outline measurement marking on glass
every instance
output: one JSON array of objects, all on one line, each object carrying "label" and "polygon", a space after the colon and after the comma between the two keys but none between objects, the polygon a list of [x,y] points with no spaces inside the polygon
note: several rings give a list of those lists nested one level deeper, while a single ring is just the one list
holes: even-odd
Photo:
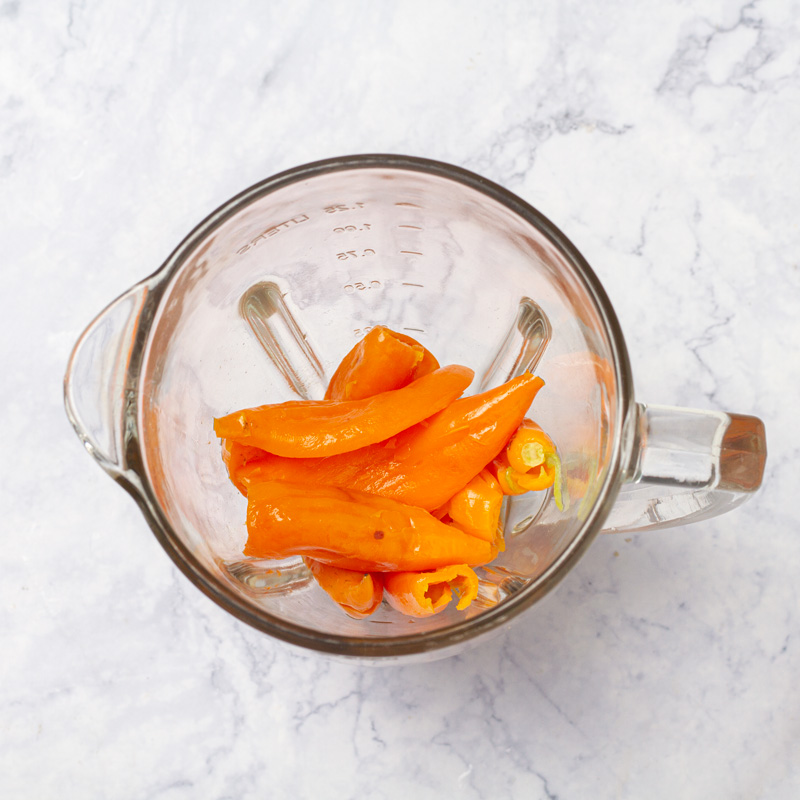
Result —
[{"label": "measurement marking on glass", "polygon": [[334,213],[359,209],[365,206],[365,202],[357,202],[349,206],[341,203],[328,206],[322,209],[327,213]]},{"label": "measurement marking on glass", "polygon": [[306,214],[300,214],[290,219],[276,224],[263,230],[259,235],[252,239],[237,250],[237,254],[241,255],[247,252],[268,238],[290,229],[294,226],[309,220],[311,218]]},{"label": "measurement marking on glass", "polygon": [[403,254],[407,254],[423,256],[423,253],[415,251],[401,250],[400,253]]},{"label": "measurement marking on glass", "polygon": [[395,205],[401,207],[421,208],[422,207],[418,205],[413,203],[407,202],[396,202]]},{"label": "measurement marking on glass", "polygon": [[403,330],[416,332],[423,333],[425,332],[424,329],[419,329],[411,327],[404,327]]},{"label": "measurement marking on glass", "polygon": [[351,284],[347,284],[343,286],[343,290],[350,295],[356,291],[362,291],[375,288],[381,288],[382,284],[377,280],[371,280],[368,285],[362,282],[355,282]]},{"label": "measurement marking on glass", "polygon": [[346,251],[341,253],[337,253],[336,256],[338,260],[345,260],[349,258],[365,257],[372,256],[376,254],[376,250],[369,248],[359,251]]},{"label": "measurement marking on glass", "polygon": [[332,232],[336,233],[340,233],[362,231],[371,230],[371,223],[364,223],[360,227],[355,225],[340,226],[332,229]]},{"label": "measurement marking on glass", "polygon": [[402,224],[404,225],[399,225],[396,227],[402,228],[418,230],[422,230],[422,227],[413,225]]},{"label": "measurement marking on glass", "polygon": [[402,285],[415,287],[424,288],[424,285],[420,284],[405,282],[403,282]]}]

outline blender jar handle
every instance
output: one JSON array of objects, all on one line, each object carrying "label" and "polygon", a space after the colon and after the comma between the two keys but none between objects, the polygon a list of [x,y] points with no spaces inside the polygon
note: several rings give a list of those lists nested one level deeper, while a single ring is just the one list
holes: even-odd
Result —
[{"label": "blender jar handle", "polygon": [[125,457],[125,417],[129,407],[135,399],[134,388],[128,385],[128,368],[145,302],[151,288],[146,281],[134,286],[110,304],[95,318],[81,335],[70,356],[64,380],[64,398],[67,414],[77,434],[88,451],[109,474],[115,478],[128,473]]},{"label": "blender jar handle", "polygon": [[604,525],[603,532],[627,532],[658,529],[706,519],[728,511],[746,501],[761,485],[766,459],[766,438],[764,423],[756,417],[728,413],[653,405],[636,404],[635,437],[628,476]]}]

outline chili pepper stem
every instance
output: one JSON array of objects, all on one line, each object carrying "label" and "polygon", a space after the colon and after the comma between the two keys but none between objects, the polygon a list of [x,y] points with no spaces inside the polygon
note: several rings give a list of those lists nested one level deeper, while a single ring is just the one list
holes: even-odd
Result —
[{"label": "chili pepper stem", "polygon": [[569,508],[569,496],[563,481],[563,475],[561,461],[556,453],[550,453],[545,458],[545,464],[550,467],[555,471],[555,475],[553,485],[553,493],[555,502],[559,511],[563,512]]},{"label": "chili pepper stem", "polygon": [[507,467],[505,471],[505,479],[508,485],[513,492],[520,493],[523,491],[515,481],[513,476],[514,472],[513,468]]}]

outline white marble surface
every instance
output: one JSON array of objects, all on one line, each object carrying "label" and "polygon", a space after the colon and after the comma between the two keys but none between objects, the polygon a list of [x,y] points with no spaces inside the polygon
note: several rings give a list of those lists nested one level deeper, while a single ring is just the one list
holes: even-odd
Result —
[{"label": "white marble surface", "polygon": [[[1,0],[0,7],[0,244],[3,266],[0,409],[4,423],[0,492],[4,514],[0,571],[0,797],[9,798],[459,797],[464,798],[795,798],[800,796],[800,541],[795,503],[800,478],[797,413],[800,353],[800,148],[800,2],[782,1],[460,3],[426,2],[72,2]],[[488,175],[539,207],[579,245],[608,290],[626,330],[640,399],[758,414],[766,421],[770,450],[765,486],[751,503],[722,518],[661,534],[600,538],[565,582],[506,634],[459,658],[386,670],[330,661],[278,644],[234,620],[194,589],[169,562],[131,501],[86,455],[65,419],[60,384],[72,344],[93,315],[117,294],[153,270],[201,217],[243,187],[284,168],[331,155],[378,150],[439,158]]]}]

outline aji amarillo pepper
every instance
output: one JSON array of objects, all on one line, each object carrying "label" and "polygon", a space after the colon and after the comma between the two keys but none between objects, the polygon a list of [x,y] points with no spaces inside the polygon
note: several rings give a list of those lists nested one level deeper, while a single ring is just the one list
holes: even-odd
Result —
[{"label": "aji amarillo pepper", "polygon": [[[412,338],[378,326],[372,330],[345,357],[331,380],[325,399],[356,399],[403,386],[413,380],[438,368],[438,363],[433,355]],[[491,542],[496,539],[502,494],[493,477],[487,477],[496,486],[496,499],[488,501],[497,506],[477,520],[479,497],[485,499],[488,487],[484,481],[479,489],[471,486],[478,478],[470,482],[471,493],[466,497],[466,487],[457,496],[461,513],[458,520],[473,525],[466,531]],[[452,594],[448,583],[440,583],[444,579],[439,575],[430,588],[436,599],[435,604],[425,597],[425,587],[433,580],[432,573],[416,573],[406,572],[393,575],[396,586],[398,577],[406,584],[417,589],[417,595],[425,601],[416,600],[393,604],[397,610],[416,616],[426,616],[442,610],[450,601]],[[306,563],[322,588],[349,614],[353,617],[352,604],[348,605],[348,590],[356,574],[360,578],[359,587],[365,586],[370,580],[379,581],[378,575],[360,574],[323,564],[307,558]],[[464,592],[458,608],[465,608],[472,600],[477,590],[477,576],[468,566],[448,568],[448,580],[455,569],[467,571],[474,581],[475,589],[474,593]],[[362,616],[368,615],[379,603],[382,595],[381,591],[374,606]],[[459,585],[466,580],[463,575],[457,575]]]},{"label": "aji amarillo pepper", "polygon": [[[318,583],[351,617],[367,617],[382,601],[384,583],[390,580],[395,596],[386,593],[395,609],[419,617],[439,612],[452,600],[453,589],[459,598],[458,609],[466,608],[477,594],[477,575],[465,564],[454,564],[454,555],[441,556],[462,533],[458,546],[465,547],[472,536],[490,547],[475,563],[487,563],[503,545],[498,523],[502,494],[496,479],[485,470],[460,489],[437,511],[449,525],[443,524],[419,509],[405,507],[406,519],[390,513],[389,523],[402,523],[399,538],[390,524],[372,532],[374,541],[382,541],[388,528],[397,552],[387,560],[386,548],[379,548],[383,562],[376,565],[374,552],[367,561],[359,561],[363,553],[324,548],[331,537],[343,546],[347,545],[344,528],[337,534],[337,523],[352,530],[353,518],[345,524],[340,511],[338,521],[330,516],[316,532],[321,538],[304,559]],[[477,421],[491,411],[502,420],[526,389],[533,392],[494,453],[499,453],[543,382],[528,375],[476,398],[483,402],[459,407],[465,418],[455,425],[457,414],[445,419],[441,413],[386,440],[327,457],[293,458],[276,455],[240,441],[223,441],[223,456],[234,484],[245,495],[251,482],[260,485],[252,490],[248,510],[249,539],[244,554],[280,558],[290,553],[270,551],[281,543],[271,540],[265,550],[261,512],[268,511],[290,540],[299,533],[300,544],[295,540],[291,553],[308,553],[308,536],[302,531],[289,532],[285,527],[287,507],[302,515],[308,511],[309,494],[321,492],[295,486],[294,491],[272,487],[272,509],[262,499],[264,478],[287,477],[305,483],[337,483],[350,489],[360,476],[362,482],[400,460],[407,469],[439,435],[446,450],[466,432],[474,436]],[[410,337],[383,329],[390,335],[380,336],[380,331],[363,347],[356,346],[343,361],[333,378],[341,377],[338,390],[332,380],[327,397],[353,400],[400,388],[438,368],[435,358]],[[409,568],[409,542],[402,539],[432,525],[439,537],[426,536],[444,563],[436,570],[420,566],[418,547],[413,550]],[[361,525],[381,498],[344,491],[351,502],[348,510]],[[318,512],[335,512],[329,490]],[[307,519],[300,527],[313,528],[315,519]],[[421,514],[422,525],[415,526],[414,513]],[[436,454],[430,456],[420,467],[430,466]],[[359,535],[362,550],[370,540]],[[375,356],[383,354],[382,369]],[[462,444],[465,453],[475,449]],[[313,405],[292,402],[289,406]],[[395,512],[404,505],[395,503]],[[396,479],[389,486],[397,489]]]},{"label": "aji amarillo pepper", "polygon": [[459,399],[425,421],[385,441],[327,458],[284,458],[269,454],[244,466],[237,474],[243,485],[250,486],[264,480],[281,480],[317,485],[323,484],[353,489],[387,497],[432,511],[443,505],[498,455],[519,425],[544,381],[527,373],[500,386],[480,394]]},{"label": "aji amarillo pepper", "polygon": [[517,495],[530,491],[540,491],[553,486],[556,503],[562,509],[561,486],[561,467],[555,444],[539,426],[531,420],[526,418],[512,437],[504,451],[492,462],[491,471],[496,477],[504,494]]},{"label": "aji amarillo pepper", "polygon": [[411,382],[439,368],[439,364],[432,354],[411,337],[396,333],[382,326],[374,328],[352,348],[342,361],[331,379],[325,396],[325,400],[355,400],[370,397],[383,392],[404,387]]},{"label": "aji amarillo pepper", "polygon": [[[379,575],[366,572],[358,572],[335,567],[307,557],[304,560],[316,583],[350,616],[357,619],[365,618],[374,612],[381,603],[383,595],[383,584]],[[271,459],[278,459],[292,466],[295,462],[314,461],[332,461],[339,457],[327,459],[287,459],[267,453],[260,449],[223,440],[223,459],[228,454],[226,462],[231,480],[243,495],[247,496],[247,478],[242,482],[242,471],[247,475],[248,465],[255,466]]]},{"label": "aji amarillo pepper", "polygon": [[241,492],[247,497],[247,487],[252,483],[268,480],[273,480],[337,486],[344,488],[351,486],[357,475],[370,464],[388,464],[391,453],[385,449],[384,443],[378,443],[352,451],[324,458],[288,458],[261,451],[261,455],[243,465],[237,472],[238,484]]},{"label": "aji amarillo pepper", "polygon": [[479,582],[476,573],[468,565],[451,565],[432,571],[411,573],[407,572],[391,573],[384,576],[384,587],[387,599],[392,607],[404,614],[415,617],[426,617],[437,613],[445,608],[451,601],[454,593],[458,596],[457,610],[464,610],[477,596]]},{"label": "aji amarillo pepper", "polygon": [[298,555],[348,570],[371,572],[398,572],[431,570],[455,564],[479,565],[489,563],[498,551],[492,544],[441,522],[424,510],[384,497],[328,486],[316,486],[276,481],[263,481],[249,486],[247,516],[248,537],[244,550],[246,556],[275,559]]},{"label": "aji amarillo pepper", "polygon": [[[432,354],[411,337],[394,332],[387,328],[379,326],[370,331],[344,358],[331,379],[325,398],[335,400],[364,398],[386,391],[403,387],[412,381],[439,368],[439,363]],[[382,584],[379,574],[357,573],[328,565],[306,557],[305,562],[321,587],[351,616],[365,617],[377,608],[383,596]],[[356,608],[352,599],[354,591],[360,591],[364,598]],[[409,578],[415,573],[402,573]]]},{"label": "aji amarillo pepper", "polygon": [[[331,379],[325,395],[325,400],[355,400],[373,396],[382,392],[400,388],[440,367],[439,363],[431,353],[411,337],[396,333],[381,325],[370,331],[344,358]],[[383,594],[383,585],[379,574],[360,573],[328,565],[307,557],[305,563],[321,588],[351,617],[362,618],[371,614],[380,604]],[[246,495],[246,489],[241,483],[236,486]]]},{"label": "aji amarillo pepper", "polygon": [[556,451],[555,445],[547,434],[532,420],[525,418],[516,432],[512,437],[506,448],[506,453],[510,466],[518,472],[527,474],[528,478],[535,477],[551,486],[554,476],[554,470],[548,462],[548,457],[555,455]]},{"label": "aji amarillo pepper", "polygon": [[453,496],[444,507],[445,512],[453,522],[468,533],[501,546],[500,535],[500,515],[503,498],[503,492],[495,476],[487,470],[483,470]]},{"label": "aji amarillo pepper", "polygon": [[242,494],[246,495],[246,485],[242,481],[240,475],[243,469],[249,464],[264,458],[266,452],[258,448],[223,439],[222,444],[222,459],[228,470],[230,480]]},{"label": "aji amarillo pepper", "polygon": [[458,365],[451,365],[434,371],[401,388],[358,400],[328,401],[293,401],[243,410],[215,419],[214,429],[218,437],[260,448],[274,454],[290,457],[316,456],[321,457],[339,454],[381,441],[395,435],[446,407],[466,389],[475,374],[471,369]]},{"label": "aji amarillo pepper", "polygon": [[555,477],[555,465],[556,447],[552,441],[537,424],[526,418],[522,422],[503,452],[493,463],[496,476],[505,494],[519,494],[529,491],[536,491],[552,487]]},{"label": "aji amarillo pepper", "polygon": [[332,566],[310,558],[304,560],[312,575],[320,586],[349,616],[359,619],[370,616],[380,604],[383,596],[383,580],[379,573],[360,572]]},{"label": "aji amarillo pepper", "polygon": [[397,437],[390,465],[370,464],[359,473],[352,485],[359,490],[395,498],[428,510],[437,509],[465,485],[498,455],[521,421],[543,383],[541,379],[527,373],[487,392],[454,401],[449,407]]},{"label": "aji amarillo pepper", "polygon": [[390,332],[393,337],[408,345],[422,347],[423,353],[423,357],[415,369],[411,377],[411,381],[440,368],[439,362],[431,352],[412,337],[403,333],[391,330],[387,328],[386,330]]},{"label": "aji amarillo pepper", "polygon": [[[359,619],[369,616],[380,605],[383,595],[383,587],[380,575],[367,572],[357,572],[328,565],[310,558],[304,558],[305,563],[317,583],[349,616]],[[278,458],[258,448],[222,439],[222,455],[232,482],[243,495],[247,495],[246,483],[242,482],[240,473],[249,464],[260,459]],[[289,462],[304,460],[302,459],[284,459]]]}]

